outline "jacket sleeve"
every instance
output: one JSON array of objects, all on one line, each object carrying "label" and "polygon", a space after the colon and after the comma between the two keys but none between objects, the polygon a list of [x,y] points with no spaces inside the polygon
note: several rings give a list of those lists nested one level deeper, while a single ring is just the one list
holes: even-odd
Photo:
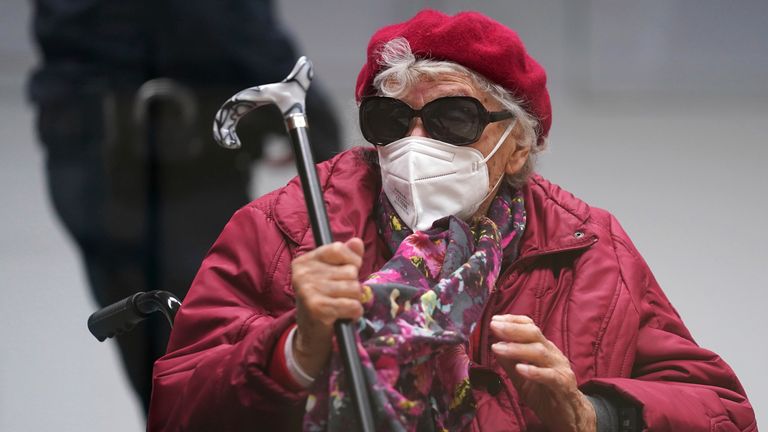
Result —
[{"label": "jacket sleeve", "polygon": [[731,368],[716,354],[698,346],[655,280],[648,267],[617,222],[612,220],[613,239],[625,286],[629,291],[640,319],[634,346],[634,361],[630,378],[601,378],[590,381],[586,387],[590,391],[602,391],[619,395],[639,406],[647,431],[757,431],[757,426],[753,410],[740,383]]},{"label": "jacket sleeve", "polygon": [[148,422],[148,431],[194,431],[285,430],[295,428],[301,421],[300,407],[305,395],[291,390],[270,378],[267,373],[273,350],[283,333],[294,321],[293,299],[290,290],[290,255],[284,236],[263,211],[251,204],[237,212],[227,225],[205,259],[176,318],[167,354],[155,363],[153,378],[153,391]]}]

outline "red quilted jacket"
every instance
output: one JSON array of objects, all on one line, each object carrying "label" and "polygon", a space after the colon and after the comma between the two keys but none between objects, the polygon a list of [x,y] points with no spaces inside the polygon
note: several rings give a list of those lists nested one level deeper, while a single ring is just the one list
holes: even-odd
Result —
[{"label": "red quilted jacket", "polygon": [[[756,431],[755,415],[737,378],[727,364],[715,354],[698,346],[657,284],[643,259],[612,215],[590,206],[539,176],[532,177],[524,191],[528,221],[518,259],[503,271],[495,290],[487,302],[480,329],[480,343],[471,348],[471,375],[478,408],[472,430],[491,431],[544,430],[532,411],[519,402],[516,391],[495,361],[489,346],[494,342],[487,326],[492,315],[503,313],[525,314],[532,318],[569,359],[583,390],[620,396],[639,406],[648,431]],[[277,339],[293,321],[294,300],[290,280],[290,260],[313,248],[314,243],[298,179],[237,211],[206,257],[177,317],[166,356],[156,362],[148,431],[276,431],[300,429],[305,394],[289,391],[267,375]],[[319,175],[335,239],[363,238],[366,248],[361,276],[366,276],[387,262],[389,251],[378,235],[372,209],[380,190],[380,175],[369,150],[355,149],[319,166]]]}]

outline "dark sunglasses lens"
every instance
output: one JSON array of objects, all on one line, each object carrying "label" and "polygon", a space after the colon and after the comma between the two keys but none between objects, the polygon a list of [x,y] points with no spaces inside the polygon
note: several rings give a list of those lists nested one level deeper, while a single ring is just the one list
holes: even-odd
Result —
[{"label": "dark sunglasses lens", "polygon": [[364,136],[369,142],[379,145],[385,145],[397,140],[405,136],[409,129],[412,111],[406,104],[398,100],[390,98],[377,97],[364,100],[360,108],[360,115],[361,129]]},{"label": "dark sunglasses lens", "polygon": [[480,119],[482,106],[475,99],[447,97],[436,100],[426,105],[421,113],[426,130],[434,138],[449,143],[459,145],[469,144],[477,140],[482,131]]}]

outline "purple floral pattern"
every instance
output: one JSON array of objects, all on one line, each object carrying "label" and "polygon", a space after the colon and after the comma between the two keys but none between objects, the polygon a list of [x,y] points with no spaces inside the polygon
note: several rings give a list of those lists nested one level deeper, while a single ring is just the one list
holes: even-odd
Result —
[{"label": "purple floral pattern", "polygon": [[[447,217],[435,222],[429,230],[412,232],[397,215],[385,195],[381,194],[378,211],[380,233],[395,254],[383,267],[363,282],[365,317],[358,323],[357,346],[362,362],[377,424],[376,431],[463,430],[474,417],[474,401],[469,383],[467,349],[469,337],[481,315],[484,304],[499,275],[502,261],[514,259],[519,241],[525,228],[525,211],[521,194],[505,184],[493,201],[486,216],[476,219],[471,226],[456,217]],[[304,425],[306,431],[346,431],[358,429],[338,348],[334,346],[331,364],[323,377],[319,377],[308,399]]]}]

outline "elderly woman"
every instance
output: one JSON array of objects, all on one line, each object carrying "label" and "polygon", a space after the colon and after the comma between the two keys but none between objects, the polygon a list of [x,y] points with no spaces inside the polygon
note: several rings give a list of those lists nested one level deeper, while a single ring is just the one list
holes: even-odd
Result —
[{"label": "elderly woman", "polygon": [[339,242],[315,249],[298,179],[237,211],[208,255],[177,318],[167,355],[156,364],[149,429],[158,431],[316,430],[357,428],[333,335],[334,321],[350,318],[356,325],[378,430],[441,430],[664,431],[757,430],[752,409],[733,371],[715,354],[697,346],[624,231],[610,213],[592,207],[532,172],[536,153],[544,148],[551,121],[551,110],[542,67],[528,55],[515,32],[475,12],[452,16],[425,10],[407,22],[383,28],[373,36],[357,85],[362,134],[376,149],[353,149],[318,167],[332,229]]}]

